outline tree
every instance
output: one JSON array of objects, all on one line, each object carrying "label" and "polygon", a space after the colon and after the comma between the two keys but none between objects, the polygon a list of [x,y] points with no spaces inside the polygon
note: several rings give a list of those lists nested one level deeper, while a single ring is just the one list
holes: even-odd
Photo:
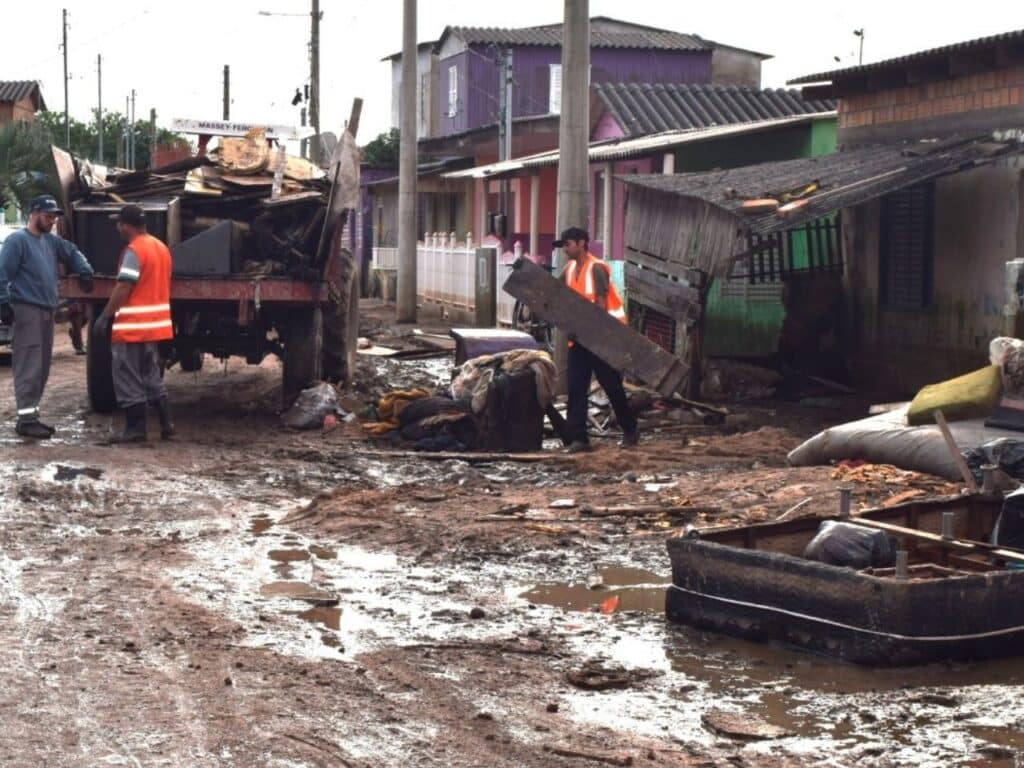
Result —
[{"label": "tree", "polygon": [[51,134],[45,127],[30,123],[14,122],[0,126],[0,209],[7,208],[13,201],[26,210],[30,200],[37,195],[47,193],[54,194],[57,190],[56,180],[52,176]]},{"label": "tree", "polygon": [[[39,112],[35,120],[47,130],[54,143],[69,150],[74,155],[92,160],[108,166],[125,166],[124,151],[129,124],[125,116],[117,112],[104,112],[103,120],[104,145],[102,158],[98,157],[98,133],[96,123],[97,110],[92,110],[93,119],[89,124],[73,119],[69,121],[71,147],[65,147],[63,112]],[[133,132],[137,170],[149,169],[152,136],[151,124],[144,120],[136,120]],[[187,144],[187,140],[179,134],[157,127],[156,144],[160,146],[171,144]]]},{"label": "tree", "polygon": [[362,148],[362,161],[371,168],[397,168],[399,159],[399,150],[400,134],[399,130],[394,128],[389,131],[383,132]]}]

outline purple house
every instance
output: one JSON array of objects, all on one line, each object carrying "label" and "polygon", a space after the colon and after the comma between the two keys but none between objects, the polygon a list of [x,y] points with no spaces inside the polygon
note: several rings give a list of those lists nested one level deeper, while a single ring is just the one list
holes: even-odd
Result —
[{"label": "purple house", "polygon": [[[562,27],[561,23],[517,29],[447,26],[435,43],[421,43],[417,53],[419,155],[442,159],[463,158],[470,165],[485,165],[498,160],[499,85],[506,65],[512,73],[512,157],[521,157],[557,148],[561,90],[561,57]],[[697,35],[650,27],[604,17],[591,18],[591,83],[596,84],[707,84],[759,88],[762,62],[771,56],[707,40]],[[458,182],[443,179],[436,163],[422,167],[419,188],[421,196],[420,232],[487,233],[488,214],[499,210],[497,188],[486,181]],[[397,203],[397,185],[387,180],[374,184],[373,222],[387,221]],[[539,203],[544,212],[539,226],[546,232],[554,230],[554,207],[546,173]],[[384,58],[391,64],[393,96],[401,89],[401,53]],[[383,245],[392,245],[388,232],[375,232],[372,239]],[[600,116],[600,105],[595,103],[591,116],[595,122]],[[393,102],[393,121],[398,121],[397,102]],[[514,210],[504,210],[510,222],[514,219]]]}]

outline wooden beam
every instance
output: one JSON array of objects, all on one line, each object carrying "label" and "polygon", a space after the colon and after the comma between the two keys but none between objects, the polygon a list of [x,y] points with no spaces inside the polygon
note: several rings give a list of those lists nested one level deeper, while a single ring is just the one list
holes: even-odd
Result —
[{"label": "wooden beam", "polygon": [[700,288],[707,280],[707,274],[701,270],[673,261],[668,260],[657,255],[638,249],[627,244],[625,248],[626,260],[659,273],[669,275],[695,288]]},{"label": "wooden beam", "polygon": [[941,535],[933,533],[914,529],[864,517],[853,517],[850,521],[858,525],[884,531],[897,538],[903,538],[925,543],[945,549],[974,554],[985,554],[1015,563],[1024,564],[1024,551],[1002,548],[983,542],[966,539],[944,539]]},{"label": "wooden beam", "polygon": [[661,347],[614,318],[607,312],[569,288],[559,280],[549,275],[545,269],[527,260],[516,262],[502,289],[528,306],[532,311],[570,336],[618,371],[644,382],[666,396],[679,390],[688,373],[688,366]]},{"label": "wooden beam", "polygon": [[677,281],[648,269],[641,268],[627,261],[625,265],[625,274],[627,290],[632,290],[634,286],[639,294],[649,294],[668,306],[675,307],[680,319],[689,316],[694,312],[694,307],[699,312],[700,291],[684,283]]}]

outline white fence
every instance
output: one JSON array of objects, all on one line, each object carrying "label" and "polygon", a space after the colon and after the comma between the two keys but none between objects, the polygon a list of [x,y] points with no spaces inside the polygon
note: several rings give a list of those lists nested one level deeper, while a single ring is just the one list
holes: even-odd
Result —
[{"label": "white fence", "polygon": [[474,311],[476,302],[476,250],[469,233],[465,242],[457,242],[456,233],[428,233],[424,242],[417,244],[417,298],[425,304],[449,305],[459,309]]},{"label": "white fence", "polygon": [[[455,233],[430,233],[417,246],[417,301],[423,305],[432,305],[472,312],[476,311],[476,281],[477,277],[476,248],[469,232],[464,242],[458,241]],[[515,250],[500,257],[496,267],[496,310],[498,326],[511,326],[515,299],[501,289],[512,268],[512,261],[522,256],[522,245],[516,242]],[[397,247],[374,247],[373,252],[373,270],[397,270]]]}]

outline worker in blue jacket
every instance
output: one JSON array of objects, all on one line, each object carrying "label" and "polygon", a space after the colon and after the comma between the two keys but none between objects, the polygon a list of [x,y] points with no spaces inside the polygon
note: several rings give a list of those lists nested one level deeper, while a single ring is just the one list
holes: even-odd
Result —
[{"label": "worker in blue jacket", "polygon": [[68,274],[76,274],[83,292],[92,291],[93,270],[86,258],[74,244],[52,233],[56,218],[63,214],[53,196],[43,195],[31,201],[28,226],[7,237],[0,252],[0,321],[13,326],[12,350],[14,387],[17,411],[16,433],[24,437],[46,440],[54,435],[55,429],[40,421],[40,403],[50,371],[54,333],[54,317],[58,304],[58,265],[63,264]]}]

